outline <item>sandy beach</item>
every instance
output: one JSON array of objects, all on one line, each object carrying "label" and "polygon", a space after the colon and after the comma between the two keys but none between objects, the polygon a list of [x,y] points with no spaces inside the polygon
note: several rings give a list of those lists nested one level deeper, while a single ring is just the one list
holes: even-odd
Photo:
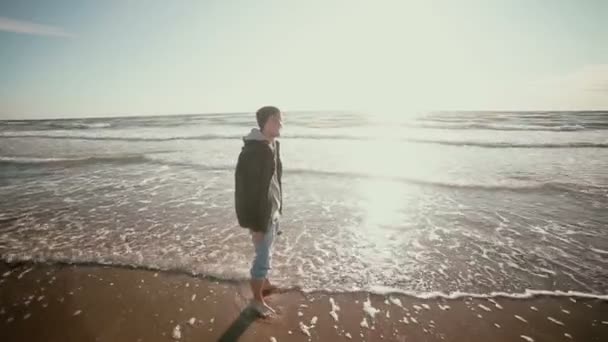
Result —
[{"label": "sandy beach", "polygon": [[608,334],[608,302],[600,299],[569,297],[541,296],[524,299],[500,298],[479,299],[465,297],[456,299],[435,298],[423,299],[397,294],[378,295],[365,293],[304,293],[294,289],[271,295],[269,301],[279,312],[275,318],[259,320],[246,310],[249,296],[247,284],[222,281],[172,272],[88,265],[22,264],[5,264],[0,265],[0,341],[9,341],[276,341],[561,341],[604,341]]},{"label": "sandy beach", "polygon": [[608,0],[586,1],[196,1],[69,1],[0,1],[0,335],[0,342],[351,342],[608,342],[608,38]]}]

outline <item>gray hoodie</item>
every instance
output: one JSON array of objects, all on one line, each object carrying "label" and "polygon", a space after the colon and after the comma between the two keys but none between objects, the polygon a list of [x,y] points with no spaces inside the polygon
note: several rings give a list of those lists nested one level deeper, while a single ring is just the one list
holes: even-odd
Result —
[{"label": "gray hoodie", "polygon": [[273,153],[274,160],[275,166],[275,171],[272,176],[268,191],[268,197],[271,202],[271,221],[278,220],[280,216],[281,196],[281,188],[278,179],[277,170],[277,160],[276,147],[274,143],[270,143],[268,140],[258,128],[253,128],[248,135],[243,137],[243,141],[251,140],[264,141],[268,141],[270,147]]}]

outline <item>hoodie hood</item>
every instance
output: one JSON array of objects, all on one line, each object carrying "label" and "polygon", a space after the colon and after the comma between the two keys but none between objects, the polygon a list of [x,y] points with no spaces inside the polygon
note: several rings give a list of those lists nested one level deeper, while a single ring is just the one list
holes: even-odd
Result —
[{"label": "hoodie hood", "polygon": [[261,141],[268,142],[267,138],[262,133],[259,128],[252,128],[249,134],[243,137],[244,142],[253,141]]}]

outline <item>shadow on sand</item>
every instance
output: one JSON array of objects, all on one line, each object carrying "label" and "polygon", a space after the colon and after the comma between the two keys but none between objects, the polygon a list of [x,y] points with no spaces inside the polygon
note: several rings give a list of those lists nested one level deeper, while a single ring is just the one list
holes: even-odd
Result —
[{"label": "shadow on sand", "polygon": [[249,327],[254,321],[260,318],[257,312],[247,306],[240,314],[230,326],[222,335],[218,340],[220,342],[230,342],[237,341],[240,337]]}]

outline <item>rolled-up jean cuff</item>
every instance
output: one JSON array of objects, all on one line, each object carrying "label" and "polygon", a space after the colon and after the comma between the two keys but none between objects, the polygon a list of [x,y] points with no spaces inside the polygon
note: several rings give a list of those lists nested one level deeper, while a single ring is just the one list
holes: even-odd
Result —
[{"label": "rolled-up jean cuff", "polygon": [[258,241],[253,240],[255,252],[255,256],[251,267],[250,274],[252,279],[262,279],[267,278],[268,274],[271,270],[272,248],[278,225],[277,221],[271,222],[262,239]]}]

